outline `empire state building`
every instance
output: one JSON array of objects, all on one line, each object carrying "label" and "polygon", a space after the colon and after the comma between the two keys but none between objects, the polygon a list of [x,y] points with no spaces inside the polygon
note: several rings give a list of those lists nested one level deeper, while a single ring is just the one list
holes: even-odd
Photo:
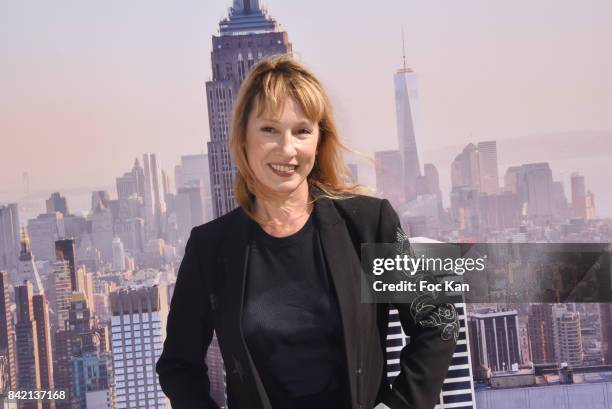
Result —
[{"label": "empire state building", "polygon": [[291,53],[292,47],[286,32],[280,30],[277,22],[268,13],[258,0],[234,0],[227,18],[220,21],[218,35],[212,35],[212,81],[206,82],[206,89],[210,134],[210,141],[207,146],[208,150],[211,193],[215,219],[237,207],[233,192],[233,180],[236,170],[229,153],[229,130],[233,105],[240,86],[250,68],[262,58],[273,55]]}]

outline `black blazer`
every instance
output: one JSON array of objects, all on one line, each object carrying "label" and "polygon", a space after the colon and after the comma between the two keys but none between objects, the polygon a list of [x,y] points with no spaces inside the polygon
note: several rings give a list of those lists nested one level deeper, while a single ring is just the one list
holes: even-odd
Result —
[{"label": "black blazer", "polygon": [[[338,298],[342,320],[352,409],[370,409],[382,401],[392,409],[432,409],[436,403],[455,348],[458,323],[452,304],[442,304],[443,309],[421,310],[418,317],[408,304],[397,304],[402,328],[412,341],[401,350],[400,361],[401,371],[390,388],[386,380],[385,346],[389,305],[360,303],[360,243],[365,242],[396,242],[400,228],[398,217],[388,201],[364,196],[340,200],[320,199],[315,202],[314,210],[326,259]],[[227,214],[192,230],[178,274],[167,323],[167,334],[161,356],[156,365],[162,390],[170,399],[173,409],[219,408],[210,396],[205,356],[215,329],[226,370],[228,405],[230,409],[272,409],[264,388],[247,348],[241,329],[241,317],[249,250],[249,219],[240,207]]]}]

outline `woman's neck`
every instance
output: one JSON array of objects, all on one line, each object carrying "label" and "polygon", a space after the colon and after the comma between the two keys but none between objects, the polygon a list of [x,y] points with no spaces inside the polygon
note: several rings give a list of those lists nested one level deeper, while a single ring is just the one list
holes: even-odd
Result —
[{"label": "woman's neck", "polygon": [[275,236],[284,236],[292,234],[296,232],[303,227],[312,211],[313,207],[308,190],[306,185],[306,189],[299,189],[287,195],[266,195],[266,197],[258,197],[255,202],[255,214],[264,221],[261,227],[267,232]]}]

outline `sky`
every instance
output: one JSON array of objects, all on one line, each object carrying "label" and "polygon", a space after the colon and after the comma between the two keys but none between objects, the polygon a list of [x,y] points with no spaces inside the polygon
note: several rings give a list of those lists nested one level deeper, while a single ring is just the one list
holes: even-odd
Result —
[{"label": "sky", "polygon": [[[583,133],[608,141],[612,136],[612,3],[608,0],[517,0],[510,2],[483,0],[446,1],[384,0],[374,1],[268,0],[262,2],[288,33],[297,57],[320,77],[332,97],[341,133],[352,147],[370,156],[375,150],[398,149],[392,75],[402,66],[402,26],[405,34],[406,61],[419,77],[420,133],[416,138],[422,162],[437,161],[443,189],[450,184],[448,169],[451,161],[466,143],[487,140],[507,141],[504,149],[538,140],[538,135],[566,135],[558,140],[580,144]],[[0,194],[0,200],[17,200],[23,189],[23,171],[29,174],[31,191],[42,191],[113,186],[115,177],[130,169],[135,157],[147,152],[156,152],[161,164],[171,174],[181,155],[205,152],[209,133],[204,85],[211,77],[210,60],[211,36],[217,34],[219,20],[226,16],[231,0],[183,0],[178,3],[158,0],[102,1],[57,0],[50,2],[0,0]],[[545,143],[535,143],[535,161],[551,161],[555,178],[564,180],[569,195],[569,172],[582,171],[601,211],[612,217],[612,193],[608,183],[612,173],[612,150],[609,145],[589,144],[578,153],[557,161]],[[500,151],[500,174],[523,156]]]}]

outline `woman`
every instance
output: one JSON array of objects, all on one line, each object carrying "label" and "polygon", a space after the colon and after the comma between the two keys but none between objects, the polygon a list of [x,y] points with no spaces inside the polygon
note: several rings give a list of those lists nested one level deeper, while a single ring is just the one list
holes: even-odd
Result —
[{"label": "woman", "polygon": [[209,394],[210,384],[205,363],[206,352],[215,330],[225,365],[228,402],[230,409],[373,408],[434,408],[455,347],[457,331],[456,316],[440,325],[432,325],[425,311],[436,315],[439,311],[421,309],[417,318],[408,305],[398,304],[401,323],[412,342],[401,351],[401,371],[390,390],[386,380],[385,344],[389,305],[360,303],[360,243],[365,242],[395,242],[399,228],[398,217],[387,201],[359,195],[357,186],[346,183],[340,143],[326,92],[312,73],[289,56],[277,56],[257,63],[245,79],[237,97],[231,125],[230,151],[236,164],[235,195],[240,206],[228,214],[192,230],[178,274],[167,323],[167,337],[157,367],[160,383],[174,409],[218,407]]}]

